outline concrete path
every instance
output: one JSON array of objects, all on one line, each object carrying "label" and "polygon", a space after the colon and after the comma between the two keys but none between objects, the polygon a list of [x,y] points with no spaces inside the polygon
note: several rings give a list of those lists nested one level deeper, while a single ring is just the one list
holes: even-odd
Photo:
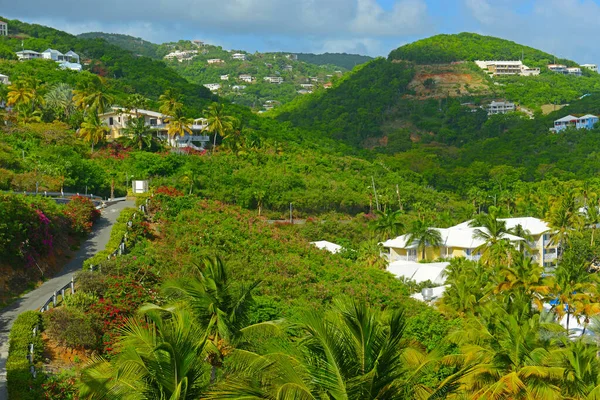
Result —
[{"label": "concrete path", "polygon": [[5,308],[0,310],[0,400],[8,400],[6,388],[6,363],[8,355],[8,336],[12,325],[17,316],[23,312],[40,308],[48,298],[52,296],[54,291],[70,282],[73,273],[81,270],[84,261],[105,248],[110,236],[111,229],[120,213],[125,207],[135,207],[135,203],[131,201],[124,201],[112,205],[104,209],[100,218],[96,223],[93,231],[77,252],[72,260],[54,277],[45,282],[39,287],[23,296]]}]

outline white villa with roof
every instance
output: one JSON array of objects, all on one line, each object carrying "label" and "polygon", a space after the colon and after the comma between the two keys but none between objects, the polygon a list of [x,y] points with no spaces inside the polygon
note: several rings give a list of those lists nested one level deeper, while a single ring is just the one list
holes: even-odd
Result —
[{"label": "white villa with roof", "polygon": [[488,73],[494,76],[509,76],[513,75],[528,76],[537,76],[541,72],[539,68],[530,68],[522,63],[522,61],[496,60],[492,60],[484,61],[478,60],[474,62],[481,68],[488,71]]},{"label": "white villa with roof", "polygon": [[201,134],[208,126],[206,119],[202,118],[195,119],[193,123],[190,127],[192,131],[191,135],[187,133],[183,136],[177,136],[173,138],[169,138],[167,134],[168,124],[167,119],[169,117],[161,113],[142,109],[132,110],[121,107],[112,107],[111,111],[104,113],[99,116],[102,122],[110,128],[109,138],[115,139],[124,136],[123,129],[127,127],[127,122],[133,118],[142,117],[144,118],[146,125],[156,130],[156,138],[168,140],[171,146],[180,148],[189,147],[198,150],[204,149],[205,144],[209,142],[209,136]]},{"label": "white villa with roof", "polygon": [[583,129],[592,129],[599,121],[599,116],[588,114],[583,116],[578,116],[568,115],[559,119],[554,121],[554,127],[549,130],[556,133],[563,131],[568,128]]},{"label": "white villa with roof", "polygon": [[5,21],[1,21],[0,19],[0,36],[7,36],[8,34],[8,25]]},{"label": "white villa with roof", "polygon": [[[476,238],[475,229],[486,230],[481,227],[470,227],[470,220],[449,228],[432,228],[441,233],[442,245],[438,248],[428,246],[425,251],[425,260],[432,260],[443,258],[463,257],[476,261],[480,259],[481,255],[477,253],[477,249],[485,243],[482,239]],[[507,229],[511,229],[519,225],[531,234],[532,240],[526,244],[531,248],[530,256],[541,265],[548,266],[552,265],[557,256],[557,250],[555,245],[550,245],[549,227],[544,221],[531,217],[515,218],[500,219],[506,222]],[[390,239],[382,244],[384,248],[390,249],[388,258],[391,263],[397,261],[419,261],[423,260],[421,252],[417,251],[418,243],[408,243],[408,235],[403,235],[394,239]],[[522,237],[507,234],[503,237],[515,245],[526,240]]]}]

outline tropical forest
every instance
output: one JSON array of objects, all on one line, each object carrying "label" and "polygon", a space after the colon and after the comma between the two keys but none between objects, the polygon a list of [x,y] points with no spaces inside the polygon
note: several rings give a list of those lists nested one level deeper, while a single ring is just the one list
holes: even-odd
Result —
[{"label": "tropical forest", "polygon": [[[600,399],[600,124],[600,74],[583,65],[512,41],[473,33],[445,34],[414,41],[376,58],[343,53],[250,52],[189,40],[156,44],[132,36],[95,32],[75,35],[46,26],[0,17],[9,28],[0,38],[0,400],[75,399],[131,400],[264,399],[281,400]],[[506,60],[525,65],[536,73],[503,75],[474,61]],[[173,52],[192,54],[191,59],[163,58]],[[237,82],[245,74],[254,75],[256,82]],[[510,111],[495,112],[493,105],[510,105]],[[284,84],[272,83],[264,77],[282,77]],[[72,58],[65,64],[55,56]]]}]

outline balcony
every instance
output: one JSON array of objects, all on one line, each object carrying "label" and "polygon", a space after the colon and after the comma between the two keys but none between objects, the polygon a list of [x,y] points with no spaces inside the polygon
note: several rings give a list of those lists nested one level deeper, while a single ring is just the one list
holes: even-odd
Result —
[{"label": "balcony", "polygon": [[481,255],[479,254],[475,254],[477,255],[467,255],[464,257],[468,260],[473,261],[479,261],[481,259]]},{"label": "balcony", "polygon": [[554,253],[550,253],[544,254],[544,262],[552,261],[557,259],[557,254],[555,251]]}]

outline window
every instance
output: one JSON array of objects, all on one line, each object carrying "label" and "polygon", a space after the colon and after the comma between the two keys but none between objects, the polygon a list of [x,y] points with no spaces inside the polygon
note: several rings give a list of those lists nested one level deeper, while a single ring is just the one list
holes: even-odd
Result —
[{"label": "window", "polygon": [[112,126],[114,124],[113,117],[109,117],[109,125]]},{"label": "window", "polygon": [[472,249],[469,248],[465,250],[465,252],[467,256],[471,256],[472,254]]},{"label": "window", "polygon": [[121,117],[118,117],[117,120],[120,124],[121,122]]},{"label": "window", "polygon": [[150,125],[152,126],[156,126],[157,124],[157,119],[155,118],[151,118],[150,121]]}]

